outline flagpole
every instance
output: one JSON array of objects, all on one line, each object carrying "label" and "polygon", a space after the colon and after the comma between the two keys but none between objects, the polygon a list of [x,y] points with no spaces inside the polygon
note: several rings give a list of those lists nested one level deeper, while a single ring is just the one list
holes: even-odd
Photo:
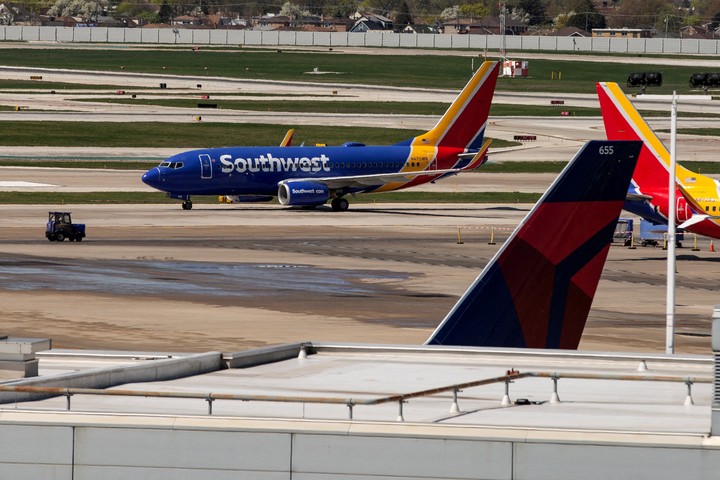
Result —
[{"label": "flagpole", "polygon": [[671,132],[670,165],[668,192],[668,212],[667,279],[666,320],[666,354],[674,354],[675,347],[674,343],[675,287],[675,270],[676,223],[676,145],[677,123],[677,107],[676,92],[673,90],[671,113]]}]

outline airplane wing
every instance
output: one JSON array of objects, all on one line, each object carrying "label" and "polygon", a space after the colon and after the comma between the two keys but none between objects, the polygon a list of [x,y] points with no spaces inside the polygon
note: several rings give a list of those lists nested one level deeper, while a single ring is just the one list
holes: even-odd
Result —
[{"label": "airplane wing", "polygon": [[315,182],[325,184],[329,189],[336,190],[344,188],[351,188],[355,187],[360,188],[378,186],[378,187],[389,183],[410,181],[416,177],[425,175],[440,176],[455,174],[462,172],[462,168],[456,169],[428,170],[400,172],[377,174],[348,176],[328,177],[319,177],[297,178],[282,181],[280,184],[287,184],[295,182]]},{"label": "airplane wing", "polygon": [[330,189],[335,190],[346,188],[363,188],[376,186],[377,187],[390,183],[405,182],[410,181],[419,176],[428,175],[435,176],[439,179],[450,175],[454,175],[463,171],[471,170],[483,164],[487,158],[487,151],[493,139],[488,139],[477,152],[469,152],[458,155],[460,158],[472,156],[472,159],[465,165],[459,168],[439,170],[426,170],[363,175],[330,177],[310,178],[298,178],[282,181],[281,184],[286,184],[294,182],[303,182],[307,181],[323,183]]}]

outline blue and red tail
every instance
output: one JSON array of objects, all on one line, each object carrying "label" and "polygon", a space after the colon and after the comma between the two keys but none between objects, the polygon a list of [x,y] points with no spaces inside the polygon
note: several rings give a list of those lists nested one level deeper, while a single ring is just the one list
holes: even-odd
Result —
[{"label": "blue and red tail", "polygon": [[610,245],[642,143],[638,141],[590,141],[580,150],[497,253],[431,336],[426,344],[480,346],[577,349]]}]

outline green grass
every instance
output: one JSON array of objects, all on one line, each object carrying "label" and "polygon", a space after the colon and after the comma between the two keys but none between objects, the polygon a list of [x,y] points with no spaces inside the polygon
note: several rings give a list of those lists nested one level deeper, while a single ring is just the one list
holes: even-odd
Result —
[{"label": "green grass", "polygon": [[16,93],[12,91],[25,91],[29,90],[34,92],[36,90],[55,90],[59,91],[66,90],[95,90],[108,89],[113,90],[122,89],[126,87],[115,85],[89,84],[81,84],[57,82],[50,82],[42,80],[14,80],[0,79],[0,89],[9,91],[4,93]]},{"label": "green grass", "polygon": [[[289,127],[278,125],[219,123],[165,123],[145,122],[123,123],[67,122],[0,122],[0,144],[8,146],[84,146],[121,147],[125,146],[179,148],[263,145],[277,145],[283,138]],[[294,143],[312,145],[316,143],[339,144],[352,140],[369,144],[391,144],[417,135],[422,132],[414,130],[350,127],[304,126],[296,131]]]},{"label": "green grass", "polygon": [[[75,204],[140,204],[177,203],[179,208],[180,201],[168,198],[165,194],[158,192],[87,192],[79,193],[67,192],[63,193],[47,192],[0,192],[0,204],[70,205]],[[539,199],[541,194],[513,192],[450,193],[406,192],[389,192],[384,194],[359,195],[351,199],[351,203],[372,203],[376,202],[399,203],[533,203]],[[208,204],[217,203],[217,196],[193,196],[193,203],[200,204]]]},{"label": "green grass", "polygon": [[[52,49],[3,49],[2,64],[9,65],[51,68],[68,68],[118,72],[123,71],[162,74],[204,76],[217,76],[241,79],[276,80],[367,84],[416,87],[460,89],[471,75],[471,58],[451,55],[368,55],[332,52],[259,51],[183,50],[114,50],[54,48]],[[566,61],[534,59],[530,61],[530,78],[499,78],[497,90],[566,93],[594,93],[596,81],[614,81],[624,85],[630,73],[638,71],[659,71],[663,73],[664,83],[663,87],[647,89],[655,93],[689,93],[688,79],[694,69],[683,66],[641,65],[607,62],[586,62],[576,59]],[[323,72],[341,72],[336,75],[305,75],[316,67]],[[562,80],[552,80],[552,72],[562,72]],[[479,65],[482,59],[476,56],[474,64]],[[168,87],[173,88],[172,79],[167,79]]]},{"label": "green grass", "polygon": [[[190,148],[229,146],[278,145],[290,127],[278,125],[221,123],[171,123],[149,122],[121,123],[69,122],[7,122],[0,122],[0,145],[13,146],[54,146],[121,147],[126,146],[143,147]],[[348,141],[355,141],[372,145],[389,145],[415,136],[423,132],[417,130],[330,126],[305,126],[295,130],[294,145],[320,143],[338,145]],[[495,148],[518,144],[495,139]]]},{"label": "green grass", "polygon": [[[720,136],[720,128],[680,128],[676,130],[678,134],[696,135],[707,136]],[[671,131],[668,129],[655,130],[658,132],[668,133]]]},{"label": "green grass", "polygon": [[105,98],[101,99],[84,99],[80,101],[126,104],[154,105],[170,107],[189,108],[198,108],[198,104],[216,104],[218,109],[284,112],[328,113],[387,114],[414,114],[441,115],[447,110],[448,105],[443,103],[429,102],[376,102],[342,101],[272,100],[268,101],[250,100],[184,99],[150,99]]}]

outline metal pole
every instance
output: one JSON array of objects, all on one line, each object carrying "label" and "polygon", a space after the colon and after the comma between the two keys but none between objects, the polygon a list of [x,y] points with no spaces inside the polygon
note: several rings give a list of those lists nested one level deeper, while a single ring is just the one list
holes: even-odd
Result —
[{"label": "metal pole", "polygon": [[668,190],[668,229],[667,284],[666,313],[666,354],[674,354],[674,325],[675,303],[675,271],[676,217],[675,213],[676,209],[676,151],[677,117],[677,105],[676,92],[673,91],[671,114],[671,133],[670,166]]}]

